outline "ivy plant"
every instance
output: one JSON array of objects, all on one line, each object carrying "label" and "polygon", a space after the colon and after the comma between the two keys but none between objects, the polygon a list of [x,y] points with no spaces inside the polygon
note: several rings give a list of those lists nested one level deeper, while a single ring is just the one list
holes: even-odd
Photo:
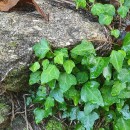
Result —
[{"label": "ivy plant", "polygon": [[31,65],[30,70],[32,71],[30,75],[29,84],[37,90],[33,92],[31,99],[33,103],[37,104],[34,111],[35,119],[36,123],[40,123],[42,120],[54,115],[58,115],[56,113],[60,112],[62,119],[68,119],[72,122],[76,122],[73,129],[78,130],[90,130],[94,128],[94,123],[99,119],[104,118],[104,125],[99,129],[108,129],[121,130],[129,130],[130,126],[130,114],[129,109],[130,101],[129,103],[130,93],[130,67],[129,63],[130,57],[130,33],[128,33],[124,39],[122,48],[119,50],[113,50],[109,57],[103,57],[97,56],[94,47],[92,43],[84,40],[76,46],[70,50],[66,48],[61,48],[54,50],[51,49],[47,40],[43,39],[38,43],[34,45],[33,49],[36,56],[37,56],[38,60]]}]

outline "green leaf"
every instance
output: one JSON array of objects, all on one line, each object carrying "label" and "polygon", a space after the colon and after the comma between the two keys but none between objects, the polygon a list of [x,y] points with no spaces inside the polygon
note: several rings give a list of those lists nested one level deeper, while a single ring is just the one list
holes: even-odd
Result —
[{"label": "green leaf", "polygon": [[61,64],[63,64],[63,53],[62,52],[58,52],[54,58],[54,63]]},{"label": "green leaf", "polygon": [[89,42],[85,40],[84,39],[81,43],[81,44],[78,45],[71,50],[71,53],[82,56],[89,54],[95,54],[95,50],[94,47],[91,42]]},{"label": "green leaf", "polygon": [[124,56],[121,52],[113,50],[110,56],[110,63],[112,63],[112,64],[117,71],[120,72],[122,68],[124,57]]},{"label": "green leaf", "polygon": [[129,130],[130,128],[130,119],[128,120],[122,119],[124,118],[119,118],[116,122],[114,126],[114,130]]},{"label": "green leaf", "polygon": [[112,74],[111,66],[110,65],[106,66],[103,70],[103,75],[106,79],[108,82],[111,78]]},{"label": "green leaf", "polygon": [[111,35],[115,37],[116,38],[118,38],[120,35],[120,31],[117,29],[113,29],[115,30],[111,30]]},{"label": "green leaf", "polygon": [[39,86],[38,90],[37,91],[36,96],[34,100],[35,103],[41,101],[43,101],[46,97],[47,93],[46,92],[46,87],[44,86]]},{"label": "green leaf", "polygon": [[105,14],[100,14],[99,17],[99,23],[102,25],[110,25],[113,19],[113,16],[112,16]]},{"label": "green leaf", "polygon": [[80,8],[78,7],[85,8],[86,6],[86,0],[75,0],[76,4],[76,9]]},{"label": "green leaf", "polygon": [[76,90],[74,86],[73,86],[64,94],[67,99],[72,99],[74,103],[75,106],[77,106],[79,102],[80,98],[80,94],[79,91]]},{"label": "green leaf", "polygon": [[42,61],[42,65],[44,70],[48,68],[47,67],[49,66],[49,61],[50,60],[46,59]]},{"label": "green leaf", "polygon": [[56,87],[56,80],[53,80],[47,83],[50,88],[53,89]]},{"label": "green leaf", "polygon": [[103,86],[101,90],[102,95],[104,102],[104,106],[107,107],[105,106],[110,106],[115,103],[119,103],[120,101],[120,99],[116,96],[112,96],[111,93],[111,85],[109,86]]},{"label": "green leaf", "polygon": [[68,54],[68,48],[61,48],[56,50],[53,52],[57,55],[60,53],[64,54],[63,55],[63,57],[69,57]]},{"label": "green leaf", "polygon": [[70,74],[75,66],[75,64],[72,60],[68,60],[64,62],[63,66],[67,74]]},{"label": "green leaf", "polygon": [[130,114],[129,105],[127,103],[121,111],[122,114],[124,119],[126,120],[130,119]]},{"label": "green leaf", "polygon": [[122,99],[130,98],[130,91],[126,89],[124,89],[119,95],[118,97]]},{"label": "green leaf", "polygon": [[122,69],[118,75],[117,77],[120,81],[124,83],[129,82],[130,82],[130,71],[127,69]]},{"label": "green leaf", "polygon": [[79,110],[79,108],[77,107],[75,107],[71,109],[69,116],[70,116],[70,120],[74,120],[77,119],[77,114]]},{"label": "green leaf", "polygon": [[112,96],[116,96],[119,95],[122,90],[126,88],[126,84],[124,83],[120,83],[119,81],[115,81],[113,86],[112,89],[111,94]]},{"label": "green leaf", "polygon": [[96,1],[94,0],[89,0],[89,2],[94,3]]},{"label": "green leaf", "polygon": [[40,67],[40,66],[39,62],[35,62],[29,69],[33,72],[36,72]]},{"label": "green leaf", "polygon": [[115,14],[115,7],[111,4],[104,4],[105,14],[112,16],[116,15]]},{"label": "green leaf", "polygon": [[45,71],[44,69],[41,75],[41,84],[44,84],[49,82],[54,79],[58,79],[59,77],[60,72],[59,72],[58,68],[54,65],[52,65],[50,64]]},{"label": "green leaf", "polygon": [[90,113],[92,114],[87,115],[83,114],[85,113],[81,111],[79,112],[78,113],[78,119],[83,125],[86,129],[87,130],[92,130],[94,125],[94,123],[99,117],[97,113],[95,112]]},{"label": "green leaf", "polygon": [[127,54],[128,56],[130,53],[130,33],[127,33],[123,41],[123,45],[122,48]]},{"label": "green leaf", "polygon": [[78,72],[76,75],[76,77],[78,84],[81,84],[85,83],[88,79],[88,74],[85,72]]},{"label": "green leaf", "polygon": [[33,48],[34,52],[35,50],[35,55],[40,58],[40,59],[45,57],[48,51],[50,50],[48,42],[44,39],[42,39],[39,43],[34,45]]},{"label": "green leaf", "polygon": [[129,8],[125,6],[120,6],[117,11],[120,16],[122,17],[120,18],[125,18],[128,12],[129,12]]},{"label": "green leaf", "polygon": [[99,86],[99,83],[95,81],[91,81],[87,83],[82,87],[81,92],[81,99],[85,102],[87,102],[99,105],[99,106],[103,106],[104,105],[102,97],[100,92],[97,87]]},{"label": "green leaf", "polygon": [[54,98],[54,99],[60,103],[63,103],[64,101],[63,94],[59,88],[57,88],[53,89],[50,93],[50,96]]},{"label": "green leaf", "polygon": [[93,104],[87,103],[84,108],[84,111],[85,115],[89,115],[93,110],[99,107],[97,104]]},{"label": "green leaf", "polygon": [[41,71],[37,71],[35,72],[30,74],[29,85],[32,85],[36,83],[39,83],[41,76]]},{"label": "green leaf", "polygon": [[51,97],[47,97],[45,103],[45,110],[50,109],[48,108],[54,107],[54,99]]},{"label": "green leaf", "polygon": [[76,126],[75,130],[85,130],[85,129],[82,124],[76,124]]},{"label": "green leaf", "polygon": [[36,124],[40,123],[43,119],[44,118],[48,117],[51,113],[51,110],[44,110],[40,108],[36,108],[34,111],[35,119]]},{"label": "green leaf", "polygon": [[72,85],[76,85],[77,83],[75,76],[71,74],[63,73],[61,75],[60,73],[59,80],[58,78],[60,88],[63,93],[67,91]]},{"label": "green leaf", "polygon": [[129,0],[125,0],[124,5],[125,6],[129,8],[130,8],[130,1]]},{"label": "green leaf", "polygon": [[90,79],[92,79],[96,78],[102,73],[104,68],[108,65],[109,61],[109,58],[98,57],[97,56],[96,61],[92,66],[93,67],[88,68],[90,69]]},{"label": "green leaf", "polygon": [[91,9],[91,13],[94,15],[98,15],[99,17],[99,15],[104,13],[105,11],[103,4],[97,3],[93,5]]}]

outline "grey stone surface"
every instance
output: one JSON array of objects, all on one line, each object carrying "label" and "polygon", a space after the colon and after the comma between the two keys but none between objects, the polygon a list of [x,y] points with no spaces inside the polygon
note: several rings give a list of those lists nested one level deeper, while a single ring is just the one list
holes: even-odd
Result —
[{"label": "grey stone surface", "polygon": [[[49,22],[46,22],[36,11],[34,12],[20,12],[16,11],[10,12],[0,12],[0,66],[0,82],[4,80],[7,75],[8,78],[8,73],[14,70],[22,71],[21,70],[20,68],[27,67],[32,59],[32,46],[42,38],[45,38],[49,40],[52,46],[57,47],[63,47],[67,46],[74,45],[79,41],[83,39],[87,39],[94,42],[98,43],[98,41],[104,43],[108,42],[108,38],[109,34],[104,27],[95,22],[91,22],[85,17],[81,14],[72,10],[64,8],[59,8],[51,5],[49,1],[50,0],[37,0],[38,4],[43,8],[45,12],[49,14]],[[12,83],[14,82],[11,78]],[[12,76],[15,77],[15,74]],[[24,70],[23,73],[24,75]]]}]

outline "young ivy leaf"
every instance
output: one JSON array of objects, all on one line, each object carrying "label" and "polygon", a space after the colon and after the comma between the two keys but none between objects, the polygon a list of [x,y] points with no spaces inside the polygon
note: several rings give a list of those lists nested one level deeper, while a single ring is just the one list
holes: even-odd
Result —
[{"label": "young ivy leaf", "polygon": [[76,4],[76,9],[80,8],[78,7],[85,8],[86,6],[86,0],[75,0]]},{"label": "young ivy leaf", "polygon": [[46,59],[42,61],[42,65],[44,70],[49,66],[49,61],[50,60]]},{"label": "young ivy leaf", "polygon": [[111,4],[104,4],[105,15],[106,14],[112,16],[116,15],[115,14],[115,7]]},{"label": "young ivy leaf", "polygon": [[45,103],[45,110],[50,109],[48,108],[54,107],[54,99],[51,97],[47,97]]},{"label": "young ivy leaf", "polygon": [[95,3],[91,9],[91,13],[94,15],[98,15],[99,17],[99,15],[104,13],[105,11],[103,4],[97,3],[96,4]]},{"label": "young ivy leaf", "polygon": [[65,73],[61,73],[63,74],[60,74],[58,81],[59,81],[59,86],[61,90],[63,93],[67,91],[72,85],[76,85],[77,84],[76,77],[74,75]]},{"label": "young ivy leaf", "polygon": [[111,95],[114,96],[115,96],[119,95],[122,90],[126,88],[126,84],[124,83],[120,83],[119,81],[115,81],[113,86],[112,87]]},{"label": "young ivy leaf", "polygon": [[124,59],[125,56],[119,51],[117,51],[113,50],[110,56],[110,63],[112,63],[112,64],[117,71],[119,72],[122,68],[123,63]]},{"label": "young ivy leaf", "polygon": [[61,64],[63,64],[63,56],[64,56],[62,52],[60,52],[56,53],[56,56],[54,58],[54,63]]},{"label": "young ivy leaf", "polygon": [[41,71],[37,71],[35,72],[30,74],[29,85],[32,85],[39,82],[40,80],[41,75]]},{"label": "young ivy leaf", "polygon": [[33,72],[36,72],[40,67],[40,66],[39,62],[35,62],[29,69]]},{"label": "young ivy leaf", "polygon": [[95,81],[91,81],[87,83],[82,87],[81,92],[81,98],[85,103],[88,102],[94,104],[98,104],[96,105],[103,106],[104,105],[103,100],[103,99],[100,92],[97,87],[97,85],[100,85]]},{"label": "young ivy leaf", "polygon": [[64,62],[63,66],[67,74],[70,74],[75,66],[75,64],[72,60],[68,60]]},{"label": "young ivy leaf", "polygon": [[129,12],[129,8],[125,6],[120,6],[117,11],[120,16],[122,17],[120,18],[125,18],[128,12]]},{"label": "young ivy leaf", "polygon": [[50,49],[48,42],[44,39],[41,40],[41,41],[33,46],[33,50],[35,51],[35,55],[41,59],[45,57],[47,53]]},{"label": "young ivy leaf", "polygon": [[111,30],[111,35],[115,37],[116,38],[118,38],[120,35],[120,31],[117,29],[113,29],[115,30]]},{"label": "young ivy leaf", "polygon": [[58,68],[54,65],[49,64],[49,65],[45,71],[44,69],[41,75],[41,84],[44,84],[49,82],[54,79],[58,79],[59,77],[60,72],[59,72]]},{"label": "young ivy leaf", "polygon": [[113,19],[113,16],[112,16],[105,14],[100,14],[99,17],[99,23],[102,25],[110,25]]},{"label": "young ivy leaf", "polygon": [[103,75],[106,79],[108,82],[111,78],[112,74],[112,69],[110,65],[106,66],[103,70]]},{"label": "young ivy leaf", "polygon": [[81,43],[81,44],[78,45],[71,50],[71,53],[82,56],[89,54],[95,54],[95,50],[94,47],[91,42],[89,42],[85,40],[84,39]]}]

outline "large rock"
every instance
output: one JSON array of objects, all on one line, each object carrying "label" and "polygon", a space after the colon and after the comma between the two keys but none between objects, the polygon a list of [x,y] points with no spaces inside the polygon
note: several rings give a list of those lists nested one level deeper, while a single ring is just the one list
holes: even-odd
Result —
[{"label": "large rock", "polygon": [[[0,78],[0,82],[4,82],[0,85],[9,90],[15,91],[19,88],[21,88],[27,84],[24,80],[28,81],[26,73],[26,69],[32,59],[32,46],[42,38],[45,38],[49,40],[52,46],[57,47],[63,47],[67,46],[74,45],[79,41],[83,39],[87,39],[94,42],[99,44],[99,40],[101,44],[110,42],[108,41],[109,34],[104,27],[95,22],[91,22],[83,15],[77,12],[70,9],[53,6],[48,0],[44,0],[44,4],[42,0],[38,0],[39,5],[43,8],[45,12],[49,14],[49,22],[45,21],[37,12],[20,12],[16,11],[10,12],[0,12],[0,20],[1,18],[0,27]],[[21,79],[21,77],[23,82],[25,82],[25,83],[22,84]]]}]

